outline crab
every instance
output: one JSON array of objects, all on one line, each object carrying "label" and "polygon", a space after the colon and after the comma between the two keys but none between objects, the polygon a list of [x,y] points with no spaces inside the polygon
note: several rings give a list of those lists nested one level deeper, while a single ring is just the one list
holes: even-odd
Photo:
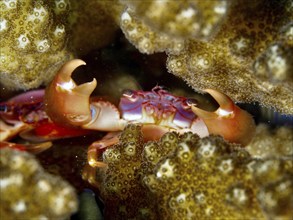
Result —
[{"label": "crab", "polygon": [[119,141],[119,133],[130,123],[136,123],[141,125],[144,139],[145,141],[154,140],[158,140],[165,132],[174,131],[179,133],[190,132],[195,133],[202,137],[208,136],[210,134],[220,135],[229,142],[238,143],[244,146],[252,139],[255,129],[255,124],[251,115],[237,106],[228,96],[218,91],[211,89],[206,89],[205,92],[209,93],[219,104],[218,110],[211,112],[198,108],[196,100],[176,96],[171,94],[159,86],[154,87],[151,91],[136,91],[128,90],[123,93],[118,107],[111,103],[103,100],[90,98],[91,94],[97,85],[96,79],[78,86],[71,77],[73,71],[78,67],[87,63],[79,59],[75,59],[68,62],[60,69],[51,83],[46,89],[44,100],[47,114],[52,121],[63,126],[75,129],[97,130],[108,132],[105,137],[91,144],[88,150],[88,164],[92,167],[103,167],[107,164],[98,160],[103,150],[108,147],[113,145]]},{"label": "crab", "polygon": [[[68,137],[77,136],[89,133],[89,132],[85,130],[68,128],[58,125],[50,120],[45,111],[43,99],[46,90],[40,89],[38,90],[33,90],[16,96],[4,102],[0,103],[0,149],[7,147],[19,150],[24,150],[36,154],[41,152],[51,147],[52,145],[52,140]],[[8,142],[18,135],[28,141],[37,143],[27,143],[24,144]]]}]

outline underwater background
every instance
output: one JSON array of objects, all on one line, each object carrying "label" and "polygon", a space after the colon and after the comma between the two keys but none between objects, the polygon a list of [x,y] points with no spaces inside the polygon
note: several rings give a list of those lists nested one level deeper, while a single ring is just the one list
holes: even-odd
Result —
[{"label": "underwater background", "polygon": [[[208,88],[221,91],[230,97],[237,105],[251,114],[256,124],[256,129],[253,139],[245,147],[229,142],[214,134],[201,139],[196,134],[168,132],[161,139],[144,143],[141,124],[128,124],[119,136],[119,142],[103,151],[98,159],[109,166],[92,169],[90,177],[83,174],[88,164],[87,152],[90,145],[106,135],[106,131],[93,131],[79,137],[55,139],[50,148],[36,154],[0,145],[0,217],[4,219],[220,219],[293,219],[293,199],[293,5],[291,0],[179,0],[151,0],[145,1],[123,0],[91,0],[85,1],[63,0],[35,1],[27,0],[0,0],[0,69],[1,135],[11,128],[4,115],[8,109],[2,107],[14,96],[36,89],[45,89],[65,62],[76,58],[84,60],[87,64],[74,70],[72,77],[77,85],[97,79],[97,86],[91,95],[108,101],[117,106],[125,89],[149,91],[158,84],[174,95],[196,100],[199,107],[208,111],[214,111],[220,106],[212,97],[202,91]],[[32,143],[14,134],[13,138],[0,140],[26,145]]]}]

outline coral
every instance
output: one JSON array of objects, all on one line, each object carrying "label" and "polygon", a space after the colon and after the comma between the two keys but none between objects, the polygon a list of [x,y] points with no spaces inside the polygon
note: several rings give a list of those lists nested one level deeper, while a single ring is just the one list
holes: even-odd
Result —
[{"label": "coral", "polygon": [[117,2],[89,0],[90,1],[71,1],[71,5],[72,11],[70,14],[70,26],[72,30],[72,33],[70,37],[70,44],[78,55],[82,55],[87,54],[90,50],[100,48],[114,41],[115,34],[119,28],[115,20],[115,9],[121,13],[122,9],[119,9],[119,5]]},{"label": "coral", "polygon": [[194,89],[198,91],[207,88],[212,88],[223,92],[239,102],[258,102],[264,106],[271,107],[280,112],[292,115],[293,103],[293,79],[292,70],[293,64],[292,59],[293,55],[292,38],[292,5],[290,0],[275,1],[259,0],[249,4],[245,0],[230,1],[200,1],[183,0],[179,2],[171,1],[142,1],[120,0],[127,7],[121,16],[120,26],[126,37],[142,53],[166,52],[168,54],[167,67],[170,72],[182,78]]},{"label": "coral", "polygon": [[292,38],[292,5],[289,1],[256,1],[248,6],[247,2],[239,0],[234,2],[230,9],[226,19],[213,39],[207,42],[202,41],[190,40],[186,46],[186,50],[179,55],[170,55],[167,62],[167,66],[170,72],[185,79],[193,88],[197,90],[207,88],[212,88],[220,90],[239,102],[258,102],[265,106],[275,108],[277,111],[288,114],[292,114],[293,107],[292,60],[293,55]]},{"label": "coral", "polygon": [[[249,154],[242,150],[236,150],[231,152],[231,147],[220,138],[216,137],[205,138],[200,140],[197,136],[188,133],[181,137],[174,134],[168,134],[154,147],[161,147],[160,151],[165,151],[164,146],[172,144],[168,139],[171,139],[173,143],[177,145],[174,154],[161,160],[154,168],[153,173],[145,176],[143,180],[146,185],[155,196],[162,216],[168,216],[167,219],[193,219],[216,218],[262,218],[263,216],[258,203],[255,198],[256,192],[254,189],[254,184],[245,166]],[[243,196],[239,199],[238,194]]]},{"label": "coral", "polygon": [[222,22],[229,4],[225,1],[204,1],[184,0],[179,3],[175,1],[143,1],[121,0],[127,7],[121,15],[120,27],[128,40],[136,46],[141,53],[151,54],[155,52],[165,52],[173,54],[179,54],[185,49],[185,40],[190,38],[205,39],[211,38],[217,30],[217,28]]},{"label": "coral", "polygon": [[129,8],[131,8],[140,19],[144,23],[156,32],[163,33],[171,37],[175,37],[183,39],[194,38],[205,40],[211,38],[219,25],[223,20],[229,4],[227,0],[204,1],[198,0],[181,0],[180,2],[176,1],[144,1],[121,0],[121,2],[126,4]]},{"label": "coral", "polygon": [[267,158],[264,160],[255,161],[251,166],[253,169],[253,175],[254,179],[258,186],[260,186],[257,194],[257,198],[261,207],[265,214],[267,218],[276,219],[291,219],[293,215],[292,209],[293,207],[293,165],[292,156],[281,159],[273,158]]},{"label": "coral", "polygon": [[108,164],[108,170],[101,169],[97,170],[98,174],[97,181],[101,187],[99,189],[101,192],[101,196],[106,206],[104,213],[105,215],[105,219],[118,219],[116,218],[124,219],[135,218],[141,219],[145,218],[152,219],[156,216],[153,212],[154,206],[153,202],[150,197],[148,191],[141,186],[139,179],[140,174],[139,172],[141,164],[141,155],[143,148],[143,142],[140,127],[132,125],[127,127],[120,137],[121,143],[114,147],[112,147],[106,150],[103,156]]},{"label": "coral", "polygon": [[288,217],[288,219],[292,218],[292,212],[293,204],[292,200],[293,186],[292,178],[293,176],[292,175],[283,178],[277,181],[270,183],[266,185],[262,188],[261,189],[258,194],[258,199],[260,202],[263,208],[267,214],[267,216],[274,218],[277,218],[279,214],[284,215]]},{"label": "coral", "polygon": [[250,143],[246,147],[248,152],[255,157],[263,158],[275,156],[278,157],[293,155],[293,134],[292,127],[286,126],[279,127],[272,129],[268,125],[264,124],[259,124],[256,129],[256,133],[254,137]]},{"label": "coral", "polygon": [[267,217],[288,219],[292,216],[293,198],[292,194],[293,188],[292,169],[293,161],[291,157],[255,159],[244,149],[226,142],[221,137],[212,136],[201,139],[196,135],[191,133],[186,133],[181,136],[175,133],[166,133],[159,141],[144,143],[139,125],[128,125],[120,136],[120,142],[104,151],[101,159],[108,164],[107,168],[97,168],[96,181],[102,198],[105,203],[105,218],[110,219],[122,218],[151,219],[171,219],[242,218],[248,219],[252,218],[263,219]]},{"label": "coral", "polygon": [[69,2],[65,0],[37,1],[26,1],[6,0],[0,2],[0,8],[1,12],[0,19],[0,65],[1,83],[8,88],[13,89],[28,89],[35,88],[50,81],[55,73],[64,61],[70,59],[71,54],[67,48],[67,23],[66,19],[69,11]]},{"label": "coral", "polygon": [[77,211],[77,197],[73,188],[66,182],[59,177],[46,173],[35,158],[31,155],[25,152],[5,148],[0,150],[1,155],[0,162],[0,213],[1,218],[9,220],[10,219],[67,219],[73,212]]},{"label": "coral", "polygon": [[141,53],[151,54],[155,52],[161,52],[165,51],[176,54],[180,53],[184,48],[184,40],[180,39],[173,38],[166,34],[153,31],[153,30],[138,19],[136,17],[132,10],[128,8],[128,9],[123,12],[121,16],[121,22],[120,26],[126,37],[132,44],[134,44]]},{"label": "coral", "polygon": [[292,59],[293,55],[292,27],[293,21],[291,0],[272,1],[266,0],[257,0],[249,4],[244,0],[231,1],[225,0],[204,1],[198,0],[164,1],[151,0],[147,1],[122,0],[100,1],[70,1],[71,9],[68,0],[32,1],[1,1],[0,32],[1,42],[0,63],[1,82],[7,87],[13,89],[27,89],[37,87],[50,81],[53,75],[63,62],[70,58],[72,50],[79,55],[83,55],[96,48],[100,48],[113,42],[119,25],[129,41],[142,53],[150,54],[164,51],[168,55],[167,68],[171,73],[184,79],[193,89],[198,91],[207,88],[216,89],[232,97],[234,101],[243,102],[258,102],[262,105],[286,114],[292,114],[293,104],[293,77],[292,73],[293,65]]}]

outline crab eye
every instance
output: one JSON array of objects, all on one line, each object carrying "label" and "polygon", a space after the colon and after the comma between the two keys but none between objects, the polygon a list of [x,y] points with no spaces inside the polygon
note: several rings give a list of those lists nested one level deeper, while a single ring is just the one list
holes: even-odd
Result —
[{"label": "crab eye", "polygon": [[132,102],[133,102],[137,101],[138,97],[139,97],[134,90],[126,89],[128,90],[124,90],[123,95],[123,96]]},{"label": "crab eye", "polygon": [[197,100],[192,98],[188,98],[186,101],[186,103],[189,107],[194,106],[195,106],[199,103],[198,102]]},{"label": "crab eye", "polygon": [[134,94],[134,91],[129,89],[127,89],[123,91],[123,96],[128,98],[132,98]]},{"label": "crab eye", "polygon": [[8,110],[8,106],[4,105],[0,105],[0,112],[2,112],[6,113]]}]

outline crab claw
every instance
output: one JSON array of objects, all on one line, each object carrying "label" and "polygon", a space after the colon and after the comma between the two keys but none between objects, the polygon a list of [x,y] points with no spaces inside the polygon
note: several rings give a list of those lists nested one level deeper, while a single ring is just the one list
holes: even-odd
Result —
[{"label": "crab claw", "polygon": [[215,90],[211,89],[203,90],[208,93],[218,102],[219,106],[217,110],[213,112],[209,112],[192,105],[192,111],[202,119],[203,119],[208,129],[210,134],[214,134],[223,136],[227,140],[234,143],[238,143],[244,146],[248,144],[252,138],[255,132],[255,124],[253,119],[251,115],[234,104],[232,100],[227,96]]},{"label": "crab claw", "polygon": [[62,66],[51,83],[46,90],[45,97],[46,111],[50,118],[55,122],[64,126],[78,127],[91,121],[91,112],[89,99],[91,94],[95,88],[97,84],[96,79],[90,82],[82,84],[77,86],[71,77],[73,71],[78,67],[86,64],[83,60],[75,59],[68,62]]}]

